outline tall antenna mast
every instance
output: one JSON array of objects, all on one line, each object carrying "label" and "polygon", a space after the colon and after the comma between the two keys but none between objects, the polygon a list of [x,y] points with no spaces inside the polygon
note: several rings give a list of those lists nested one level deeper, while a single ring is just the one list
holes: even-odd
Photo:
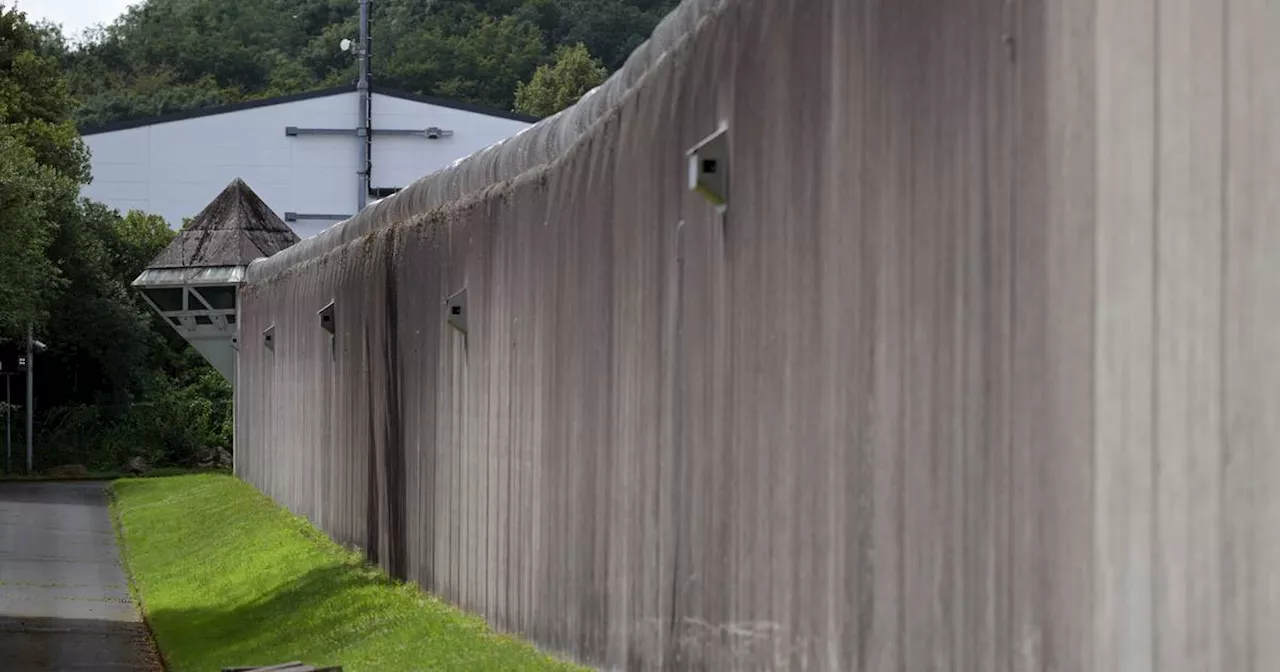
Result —
[{"label": "tall antenna mast", "polygon": [[359,113],[357,131],[360,148],[360,159],[358,175],[357,213],[366,206],[371,184],[371,156],[372,116],[370,86],[370,0],[359,0],[359,78],[357,86],[359,102]]}]

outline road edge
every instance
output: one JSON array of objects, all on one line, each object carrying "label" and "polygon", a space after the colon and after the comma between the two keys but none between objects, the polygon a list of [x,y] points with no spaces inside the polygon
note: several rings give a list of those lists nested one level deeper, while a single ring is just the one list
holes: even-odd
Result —
[{"label": "road edge", "polygon": [[108,508],[119,559],[134,606],[146,631],[153,659],[158,661],[161,672],[170,672],[171,667],[156,639],[141,593],[135,582],[134,575],[129,563],[123,521],[120,517],[117,495],[114,486],[116,481],[112,480],[104,483],[104,490],[108,499]]}]

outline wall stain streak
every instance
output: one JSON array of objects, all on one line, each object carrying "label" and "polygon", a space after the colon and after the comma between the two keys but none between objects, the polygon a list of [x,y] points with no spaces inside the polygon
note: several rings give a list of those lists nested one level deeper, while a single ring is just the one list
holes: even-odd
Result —
[{"label": "wall stain streak", "polygon": [[[662,56],[642,50],[643,69],[580,129],[551,126],[469,161],[467,170],[427,178],[318,241],[251,265],[240,303],[243,335],[276,325],[275,351],[243,337],[238,363],[236,472],[269,495],[404,578],[550,650],[605,669],[1029,672],[1231,672],[1280,669],[1280,487],[1280,225],[1280,41],[1280,4],[1271,0],[1093,0],[688,0],[679,16],[698,20],[660,28]],[[686,151],[727,123],[731,191],[724,213],[686,187]],[[553,144],[549,128],[576,138],[563,153],[530,168],[521,162],[533,139]],[[448,325],[444,301],[465,286],[467,336]],[[332,342],[314,315],[331,300],[337,309]]]}]

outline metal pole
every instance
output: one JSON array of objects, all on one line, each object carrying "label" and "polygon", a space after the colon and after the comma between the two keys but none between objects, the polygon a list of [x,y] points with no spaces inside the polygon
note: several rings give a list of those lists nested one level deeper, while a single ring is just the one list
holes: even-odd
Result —
[{"label": "metal pole", "polygon": [[359,122],[357,133],[360,146],[359,181],[357,200],[357,213],[366,206],[371,184],[371,120],[370,67],[369,0],[359,0],[359,78],[357,87],[359,95]]},{"label": "metal pole", "polygon": [[11,374],[7,372],[4,374],[6,386],[5,429],[6,473],[12,475],[11,419],[11,402],[10,389],[11,391],[10,378]]},{"label": "metal pole", "polygon": [[27,386],[26,405],[26,447],[27,451],[26,460],[26,473],[31,474],[33,463],[33,421],[34,405],[33,401],[34,393],[33,383],[34,379],[34,350],[33,327],[29,324],[27,338],[27,373],[26,380]]}]

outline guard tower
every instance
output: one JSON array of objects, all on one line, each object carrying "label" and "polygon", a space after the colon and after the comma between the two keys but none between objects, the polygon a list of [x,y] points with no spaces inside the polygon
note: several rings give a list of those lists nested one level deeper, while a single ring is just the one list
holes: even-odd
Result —
[{"label": "guard tower", "polygon": [[229,381],[235,383],[235,356],[237,325],[237,290],[248,264],[255,259],[269,256],[298,242],[299,237],[238,177],[193,219],[133,282],[147,302]]}]

